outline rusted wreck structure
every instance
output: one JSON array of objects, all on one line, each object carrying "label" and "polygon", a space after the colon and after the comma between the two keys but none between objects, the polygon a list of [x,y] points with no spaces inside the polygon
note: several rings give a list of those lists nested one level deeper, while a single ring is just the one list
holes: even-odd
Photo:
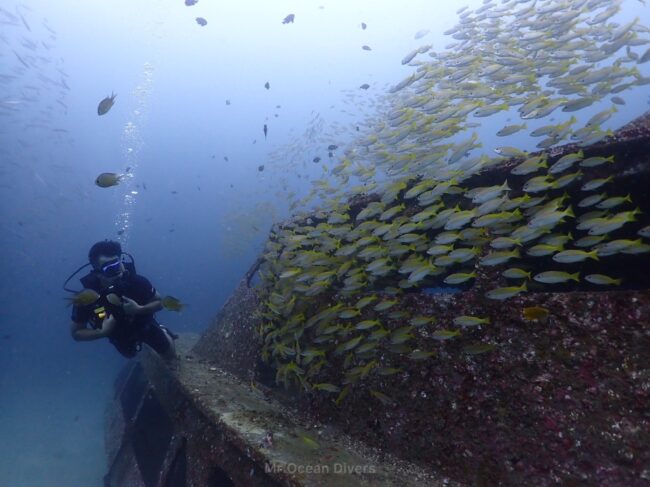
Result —
[{"label": "rusted wreck structure", "polygon": [[[623,277],[621,286],[601,288],[583,281],[536,288],[505,301],[486,300],[485,292],[503,279],[498,268],[477,268],[477,278],[456,293],[432,293],[420,288],[400,295],[399,308],[437,316],[438,323],[450,323],[456,316],[481,314],[492,323],[480,330],[481,341],[499,345],[487,353],[463,354],[474,330],[447,342],[432,342],[438,353],[428,361],[401,361],[400,373],[388,376],[370,375],[337,407],[331,395],[283,388],[275,385],[275,370],[260,359],[262,342],[257,332],[262,304],[256,285],[249,285],[254,269],[242,281],[202,337],[182,336],[178,344],[181,360],[176,370],[167,367],[151,352],[126,367],[116,382],[114,399],[107,409],[108,468],[106,486],[152,486],[469,485],[648,485],[650,475],[650,253],[618,255],[598,263],[598,272]],[[646,226],[650,218],[650,114],[646,114],[597,144],[584,149],[588,156],[616,156],[617,163],[594,167],[594,177],[612,177],[611,186],[617,194],[630,194]],[[516,163],[512,162],[480,174],[481,186],[501,183]],[[546,320],[523,320],[522,308],[543,306],[549,313]],[[533,273],[548,270],[544,260],[521,258]],[[549,153],[553,160],[578,149],[568,144]],[[573,204],[584,198],[579,185],[566,188]],[[382,390],[393,400],[379,402],[369,391]],[[514,195],[524,181],[507,177]],[[591,273],[592,262],[577,264],[584,274]],[[462,183],[466,188],[479,183],[479,177]],[[366,201],[351,201],[351,211]],[[432,346],[422,337],[422,348]]]}]

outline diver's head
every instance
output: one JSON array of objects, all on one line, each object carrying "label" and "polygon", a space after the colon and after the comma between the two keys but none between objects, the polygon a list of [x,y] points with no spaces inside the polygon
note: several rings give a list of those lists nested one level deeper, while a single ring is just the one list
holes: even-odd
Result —
[{"label": "diver's head", "polygon": [[88,256],[90,262],[101,281],[104,286],[115,283],[123,277],[125,272],[125,267],[122,261],[122,250],[119,242],[105,240],[105,241],[98,242],[91,247]]}]

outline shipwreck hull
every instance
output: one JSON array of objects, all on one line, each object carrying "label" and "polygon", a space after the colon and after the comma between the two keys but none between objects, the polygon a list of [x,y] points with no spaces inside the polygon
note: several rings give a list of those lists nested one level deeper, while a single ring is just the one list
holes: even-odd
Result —
[{"label": "shipwreck hull", "polygon": [[[263,342],[258,333],[264,304],[257,289],[246,276],[205,333],[195,342],[187,340],[178,370],[167,369],[151,354],[147,354],[138,370],[142,381],[122,381],[116,391],[143,384],[139,411],[160,403],[165,419],[140,423],[123,401],[112,405],[109,485],[439,485],[456,482],[478,485],[648,485],[650,476],[650,253],[635,255],[614,255],[600,262],[584,262],[565,269],[583,275],[596,272],[624,278],[620,287],[602,288],[583,281],[541,287],[532,283],[528,292],[502,302],[485,298],[485,291],[507,285],[499,267],[476,267],[477,278],[464,288],[445,289],[435,282],[401,294],[396,309],[436,317],[438,323],[449,324],[459,315],[478,315],[489,318],[491,324],[466,330],[453,340],[436,341],[425,333],[417,336],[417,348],[436,351],[434,358],[416,361],[395,355],[389,359],[402,372],[389,376],[371,375],[355,385],[338,407],[330,394],[277,387],[274,368],[260,359]],[[585,157],[614,155],[617,162],[592,169],[591,177],[613,177],[607,193],[630,194],[646,226],[650,209],[650,122],[649,113],[595,145],[584,149]],[[327,465],[329,446],[350,464],[372,466],[372,470],[348,475],[265,471],[265,465]],[[487,186],[508,180],[514,198],[526,179],[508,174],[517,161],[511,161],[464,182],[463,187]],[[167,445],[156,456],[158,467],[147,466],[137,445],[159,442]],[[517,262],[533,273],[549,270],[550,258],[523,257]],[[535,306],[548,309],[548,319],[528,321],[522,317],[522,309]],[[223,418],[233,418],[219,398],[246,418],[246,428]],[[368,194],[350,202],[351,213],[380,197]],[[568,198],[574,205],[584,197],[579,185],[567,188]],[[467,346],[478,342],[496,344],[494,349],[467,353]],[[221,472],[232,484],[209,484],[210,471]],[[550,151],[552,159],[578,150],[571,144]],[[162,440],[150,432],[137,442],[132,435],[160,427]],[[336,383],[339,366],[320,381]],[[241,395],[222,397],[228,387],[243,391]],[[383,391],[389,400],[379,402],[370,391]],[[276,440],[271,446],[262,440],[269,432]],[[169,483],[181,477],[187,483]],[[316,446],[303,440],[306,435]],[[627,233],[615,238],[631,238]]]},{"label": "shipwreck hull", "polygon": [[453,486],[457,484],[409,463],[396,460],[394,464],[386,465],[346,435],[335,431],[320,436],[313,420],[279,404],[268,393],[241,381],[232,375],[195,356],[191,349],[196,341],[196,336],[182,336],[176,346],[183,361],[170,369],[154,352],[147,349],[139,360],[126,366],[115,383],[115,394],[107,409],[107,445],[109,468],[104,480],[107,487],[174,487],[195,486],[208,487],[341,486]]}]

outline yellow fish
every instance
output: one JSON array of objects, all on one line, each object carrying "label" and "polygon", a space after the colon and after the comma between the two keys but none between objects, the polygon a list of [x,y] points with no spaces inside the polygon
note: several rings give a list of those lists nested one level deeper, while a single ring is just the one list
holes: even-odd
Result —
[{"label": "yellow fish", "polygon": [[111,293],[106,296],[107,301],[111,304],[117,306],[121,306],[123,305],[121,297],[114,293]]},{"label": "yellow fish", "polygon": [[520,293],[527,291],[527,286],[525,282],[521,286],[517,287],[506,287],[498,288],[488,291],[485,295],[488,299],[503,300],[517,295]]},{"label": "yellow fish", "polygon": [[93,303],[99,299],[100,295],[95,291],[91,289],[86,288],[76,294],[71,298],[64,298],[69,301],[69,305],[81,306],[85,306]]},{"label": "yellow fish", "polygon": [[322,383],[318,384],[314,384],[313,389],[318,390],[320,390],[333,393],[336,392],[340,392],[341,388],[337,386],[329,383]]},{"label": "yellow fish", "polygon": [[172,296],[168,295],[163,297],[161,301],[163,307],[168,310],[173,311],[180,312],[186,305],[176,298]]},{"label": "yellow fish", "polygon": [[549,315],[548,309],[541,307],[534,306],[536,307],[527,307],[523,309],[523,315],[526,320],[531,321],[535,321],[546,322]]},{"label": "yellow fish", "polygon": [[432,335],[432,339],[433,338],[437,340],[447,340],[455,337],[461,334],[460,333],[459,329],[454,331],[443,329],[440,330],[436,330]]},{"label": "yellow fish", "polygon": [[497,347],[493,344],[481,343],[475,343],[465,346],[463,349],[464,352],[470,355],[476,355],[492,351]]},{"label": "yellow fish", "polygon": [[316,449],[320,448],[320,446],[316,441],[309,437],[305,435],[301,435],[300,438],[303,442],[306,445],[311,448]]},{"label": "yellow fish", "polygon": [[370,393],[375,397],[380,400],[383,404],[388,405],[394,403],[393,399],[386,395],[381,392],[375,390],[371,390]]}]

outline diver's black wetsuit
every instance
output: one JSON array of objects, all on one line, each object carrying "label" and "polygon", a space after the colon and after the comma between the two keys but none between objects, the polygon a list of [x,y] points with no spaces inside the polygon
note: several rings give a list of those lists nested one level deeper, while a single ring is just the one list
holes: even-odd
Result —
[{"label": "diver's black wetsuit", "polygon": [[109,337],[110,341],[122,355],[129,358],[134,356],[141,347],[141,343],[146,343],[161,355],[165,354],[171,347],[166,335],[175,338],[173,334],[157,323],[153,314],[137,315],[132,316],[126,315],[121,307],[112,304],[107,300],[106,296],[113,293],[120,297],[124,296],[136,301],[140,306],[151,302],[157,292],[148,279],[133,272],[126,272],[122,279],[113,285],[102,289],[99,278],[92,272],[80,280],[85,287],[97,291],[101,297],[95,303],[85,306],[74,306],[72,312],[72,321],[79,324],[90,325],[96,329],[101,328],[104,316],[113,315],[117,322],[116,326]]}]

